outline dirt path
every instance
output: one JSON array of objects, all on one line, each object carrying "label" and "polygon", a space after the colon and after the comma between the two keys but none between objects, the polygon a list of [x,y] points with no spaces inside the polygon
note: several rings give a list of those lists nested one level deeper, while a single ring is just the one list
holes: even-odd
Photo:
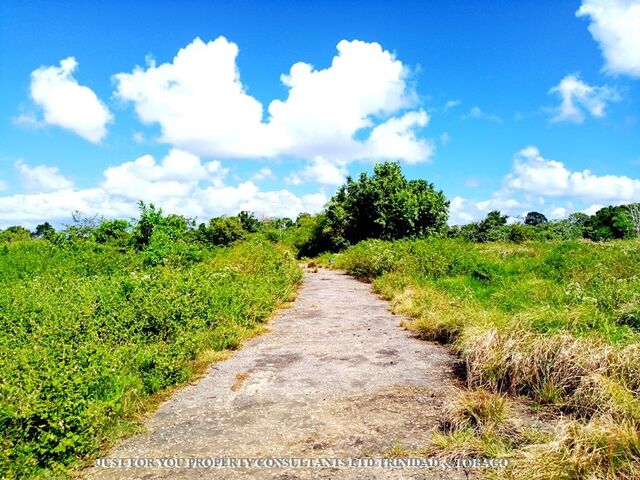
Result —
[{"label": "dirt path", "polygon": [[[251,340],[229,360],[214,365],[200,381],[179,391],[160,408],[147,423],[148,433],[127,440],[111,452],[108,458],[201,458],[222,457],[261,458],[269,457],[288,458],[381,457],[385,451],[397,445],[410,449],[426,446],[431,430],[437,427],[445,402],[454,396],[458,387],[451,371],[454,358],[442,347],[413,338],[399,326],[401,318],[388,312],[388,305],[371,293],[370,286],[336,271],[321,270],[317,273],[307,272],[297,300],[291,308],[283,310],[269,325],[271,332]],[[442,478],[466,478],[462,472],[424,469],[340,468],[307,469],[277,468],[191,468],[91,468],[85,472],[88,479],[268,478],[272,479],[317,478],[406,478],[419,479]]]}]

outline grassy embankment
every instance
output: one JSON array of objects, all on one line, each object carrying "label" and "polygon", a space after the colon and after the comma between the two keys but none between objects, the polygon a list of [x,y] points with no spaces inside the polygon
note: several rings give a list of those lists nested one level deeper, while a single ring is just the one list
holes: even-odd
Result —
[{"label": "grassy embankment", "polygon": [[[395,311],[414,318],[406,326],[425,339],[451,344],[466,364],[466,380],[471,390],[457,401],[428,450],[451,454],[509,457],[512,461],[510,470],[497,473],[500,478],[553,479],[640,479],[640,241],[624,241],[596,244],[583,241],[516,244],[474,244],[461,241],[432,239],[390,242],[365,241],[334,257],[333,265],[355,276],[373,281],[376,290],[391,301]],[[558,428],[551,435],[512,424],[508,394],[528,397],[531,407],[555,411]]]},{"label": "grassy embankment", "polygon": [[55,478],[67,476],[74,467],[100,453],[118,437],[135,430],[135,419],[171,387],[185,382],[226,351],[237,348],[243,339],[255,333],[278,305],[291,298],[302,274],[294,258],[278,246],[256,238],[228,248],[214,248],[201,252],[204,259],[194,263],[146,266],[141,253],[89,242],[58,246],[44,240],[31,240],[0,245],[0,478]]}]

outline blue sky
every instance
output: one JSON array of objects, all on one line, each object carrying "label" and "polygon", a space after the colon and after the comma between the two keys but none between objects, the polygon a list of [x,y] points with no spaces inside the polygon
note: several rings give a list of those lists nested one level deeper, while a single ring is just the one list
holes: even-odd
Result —
[{"label": "blue sky", "polygon": [[69,220],[72,211],[115,217],[134,216],[136,199],[150,200],[167,210],[202,219],[249,209],[262,216],[294,216],[301,211],[318,211],[347,175],[371,170],[375,161],[400,160],[408,177],[432,180],[452,200],[451,223],[466,223],[496,208],[516,217],[535,209],[557,219],[575,211],[593,211],[603,205],[640,201],[640,0],[580,0],[576,1],[504,2],[476,1],[446,2],[262,2],[37,2],[4,1],[0,7],[0,227],[19,223],[30,227],[47,219],[59,225]]}]

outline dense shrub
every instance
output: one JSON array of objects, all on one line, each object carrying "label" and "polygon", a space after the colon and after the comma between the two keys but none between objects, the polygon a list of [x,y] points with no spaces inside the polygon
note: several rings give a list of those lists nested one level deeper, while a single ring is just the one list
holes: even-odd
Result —
[{"label": "dense shrub", "polygon": [[279,303],[289,298],[301,273],[292,257],[271,242],[255,239],[224,249],[208,250],[200,262],[164,264],[160,262],[147,263],[147,256],[154,248],[161,229],[152,231],[142,252],[123,250],[107,241],[100,243],[91,241],[75,242],[60,246],[44,240],[29,240],[11,243],[0,254],[0,478],[21,478],[42,476],[46,470],[64,474],[65,465],[94,454],[112,439],[114,434],[140,410],[146,397],[164,388],[185,381],[192,375],[196,359],[205,351],[237,348],[246,332],[264,320]]},{"label": "dense shrub", "polygon": [[314,223],[309,230],[307,241],[299,246],[303,255],[315,255],[323,251],[331,250],[336,251],[366,239],[397,239],[407,237],[426,236],[443,231],[446,225],[449,203],[443,193],[435,189],[434,185],[424,180],[407,180],[402,173],[399,163],[384,162],[375,165],[372,177],[363,172],[357,180],[349,178],[328,203],[325,211],[314,219]]}]

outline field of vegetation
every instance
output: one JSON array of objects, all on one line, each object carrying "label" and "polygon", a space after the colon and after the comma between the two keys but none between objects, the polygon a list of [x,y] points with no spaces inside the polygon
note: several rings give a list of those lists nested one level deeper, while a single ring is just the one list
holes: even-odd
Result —
[{"label": "field of vegetation", "polygon": [[135,421],[167,388],[187,381],[227,350],[236,348],[264,322],[278,305],[291,299],[302,274],[293,255],[261,234],[247,232],[248,217],[232,218],[216,219],[196,230],[183,217],[167,216],[150,206],[141,205],[141,217],[133,222],[121,220],[83,221],[58,233],[47,225],[40,226],[34,238],[19,227],[5,230],[0,236],[0,478],[66,477],[72,467],[97,454],[121,435],[135,429]]},{"label": "field of vegetation", "polygon": [[[446,344],[459,354],[463,366],[460,373],[470,389],[458,399],[430,445],[416,453],[510,458],[512,467],[498,476],[518,479],[640,479],[640,239],[640,205],[607,206],[592,215],[577,212],[564,219],[550,221],[538,211],[512,219],[495,210],[479,221],[461,226],[446,226],[448,202],[429,182],[405,180],[397,164],[376,165],[373,175],[347,180],[320,215],[310,221],[299,252],[317,257],[319,262],[373,283],[375,289],[392,302],[394,310],[414,319],[405,326],[424,339]],[[524,402],[532,412],[546,416],[553,429],[529,428],[513,407]]]},{"label": "field of vegetation", "polygon": [[[441,429],[421,454],[500,457],[511,459],[511,467],[499,474],[514,479],[640,479],[640,205],[608,206],[591,215],[579,213],[553,222],[537,211],[515,220],[495,210],[479,221],[462,226],[447,226],[449,201],[426,180],[406,180],[398,163],[376,164],[373,174],[348,179],[318,215],[301,214],[297,219],[260,219],[247,212],[199,224],[180,215],[169,215],[141,201],[139,219],[115,220],[75,217],[75,223],[58,232],[45,222],[32,232],[17,226],[0,231],[0,478],[64,477],[136,427],[136,418],[171,389],[196,375],[203,367],[259,330],[260,324],[283,302],[291,299],[302,274],[295,257],[308,257],[373,283],[376,290],[390,300],[395,310],[414,319],[405,326],[422,338],[447,344],[459,355],[468,391],[455,402]],[[525,404],[531,414],[546,416],[552,429],[533,429],[518,423],[522,416],[515,411]]]},{"label": "field of vegetation", "polygon": [[452,345],[464,361],[466,381],[471,388],[528,397],[533,408],[549,406],[567,419],[555,436],[523,439],[507,428],[506,399],[480,390],[460,401],[459,410],[435,442],[447,451],[514,457],[515,478],[640,478],[640,240],[599,243],[580,241],[477,244],[452,238],[390,241],[366,240],[336,256],[324,255],[324,260],[333,259],[334,265],[357,277],[373,281],[375,289],[391,301],[394,309],[415,319],[406,326],[424,338]]}]

